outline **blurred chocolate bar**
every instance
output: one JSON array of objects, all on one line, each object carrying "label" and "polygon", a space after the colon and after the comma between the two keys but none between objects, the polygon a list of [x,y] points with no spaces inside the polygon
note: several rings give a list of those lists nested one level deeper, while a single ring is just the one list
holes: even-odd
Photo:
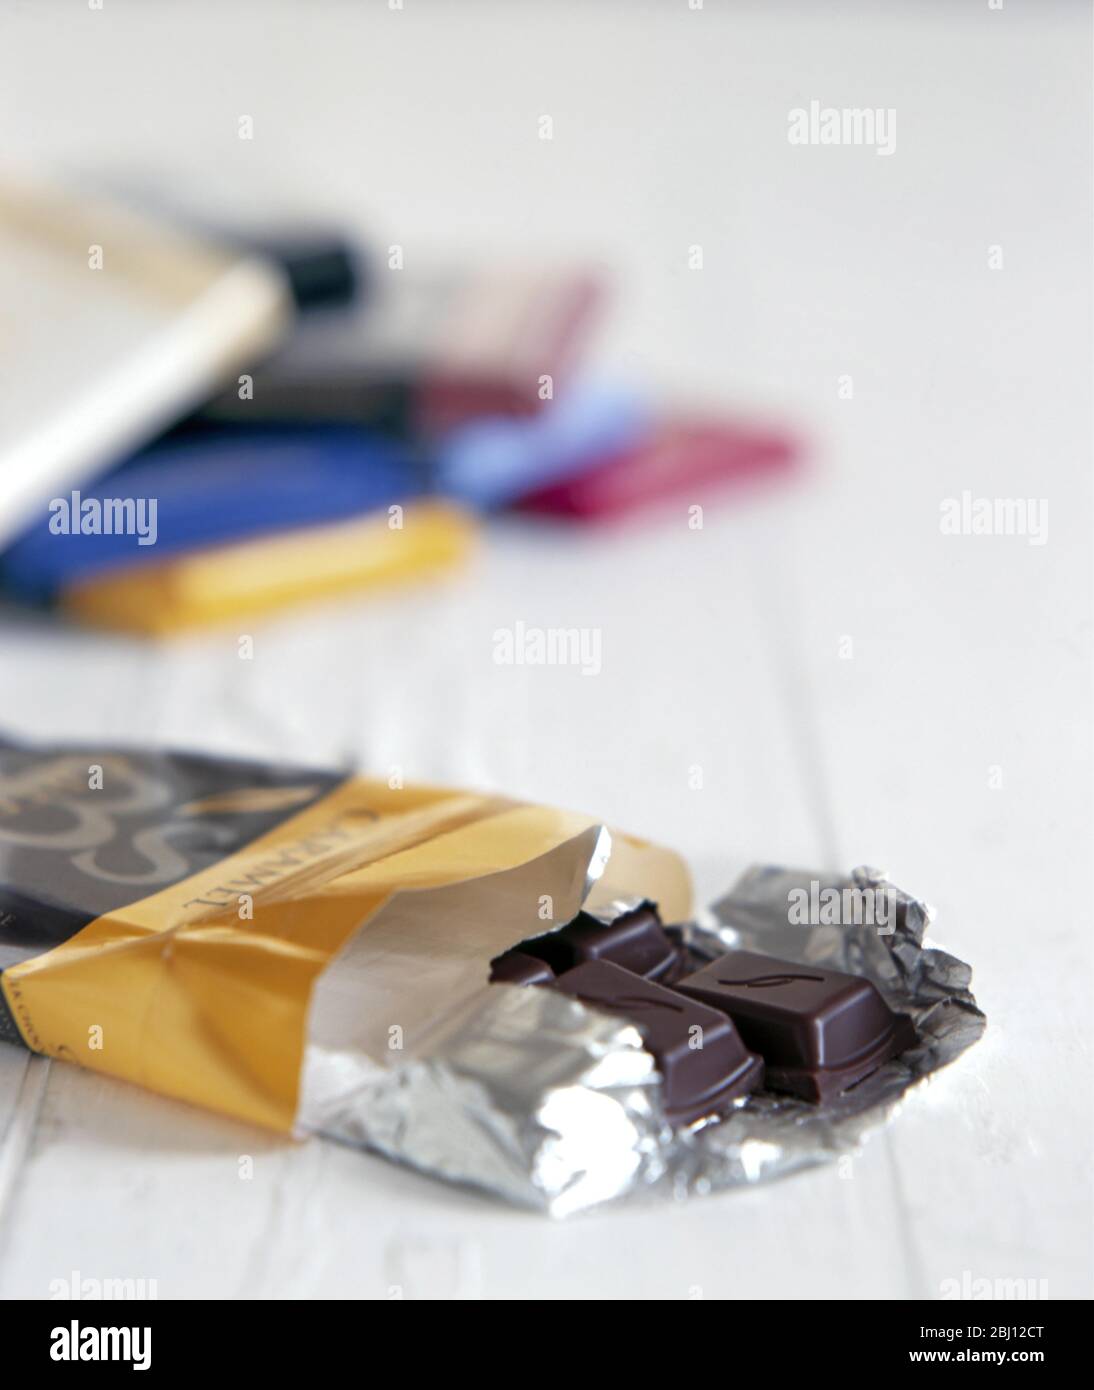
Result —
[{"label": "blurred chocolate bar", "polygon": [[86,484],[183,417],[281,342],[295,320],[285,274],[267,257],[219,244],[96,195],[30,184],[5,177],[0,183],[0,298],[5,312],[3,405],[0,409],[0,545],[19,534],[55,498]]},{"label": "blurred chocolate bar", "polygon": [[486,270],[423,276],[392,270],[359,309],[312,315],[302,320],[287,346],[268,362],[254,364],[246,388],[226,391],[205,412],[217,419],[348,422],[414,433],[440,434],[475,417],[534,414],[568,377],[596,317],[602,296],[599,278],[583,270]]},{"label": "blurred chocolate bar", "polygon": [[367,255],[359,239],[330,224],[294,216],[288,221],[218,214],[209,198],[198,201],[188,197],[174,184],[147,170],[97,178],[96,186],[107,191],[115,201],[144,216],[151,216],[220,248],[271,262],[282,274],[298,312],[305,312],[362,299],[372,278]]},{"label": "blurred chocolate bar", "polygon": [[500,418],[496,416],[473,420],[449,432],[432,450],[431,483],[433,490],[479,509],[490,510],[508,505],[534,487],[578,474],[646,438],[651,430],[650,412],[643,399],[630,388],[581,382],[534,416]]},{"label": "blurred chocolate bar", "polygon": [[387,508],[332,522],[182,552],[156,561],[110,570],[88,580],[66,584],[58,596],[61,611],[79,621],[159,637],[187,628],[240,621],[304,602],[384,589],[397,584],[430,580],[457,567],[469,553],[476,537],[473,518],[449,502],[425,500],[408,505],[394,528]]},{"label": "blurred chocolate bar", "polygon": [[[407,500],[423,491],[403,443],[348,426],[293,428],[268,426],[263,428],[227,427],[194,428],[167,435],[110,474],[36,510],[28,529],[0,558],[0,577],[7,592],[24,600],[49,601],[65,589],[127,566],[159,565],[171,557],[291,529],[338,522]],[[62,534],[54,524],[59,506],[64,506],[67,524]],[[127,524],[127,518],[146,523],[142,526]]]},{"label": "blurred chocolate bar", "polygon": [[354,244],[336,231],[319,227],[300,225],[267,232],[224,234],[223,241],[235,244],[241,249],[274,261],[284,273],[298,311],[305,312],[346,304],[364,297],[364,287],[367,282],[364,257]]},{"label": "blurred chocolate bar", "polygon": [[798,448],[788,435],[729,421],[667,421],[648,436],[603,458],[595,466],[559,480],[526,495],[518,504],[525,510],[586,520],[604,520],[680,495],[692,502],[704,502],[708,488],[730,483],[739,483],[786,471],[796,463]]}]

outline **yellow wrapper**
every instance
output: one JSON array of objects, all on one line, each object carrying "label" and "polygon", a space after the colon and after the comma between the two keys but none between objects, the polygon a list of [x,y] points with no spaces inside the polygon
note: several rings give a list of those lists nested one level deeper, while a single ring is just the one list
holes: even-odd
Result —
[{"label": "yellow wrapper", "polygon": [[350,520],[193,552],[116,571],[65,589],[61,598],[62,610],[81,621],[153,635],[256,616],[296,603],[428,577],[462,562],[471,548],[476,528],[469,514],[448,503],[432,502],[406,507],[400,527],[392,527],[387,511]]}]

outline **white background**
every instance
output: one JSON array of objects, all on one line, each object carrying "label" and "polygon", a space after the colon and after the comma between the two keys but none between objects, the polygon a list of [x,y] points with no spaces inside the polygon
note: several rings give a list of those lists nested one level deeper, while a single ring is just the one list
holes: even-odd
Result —
[{"label": "white background", "polygon": [[[99,13],[74,3],[0,8],[0,128],[10,154],[48,168],[142,175],[227,213],[327,216],[413,254],[450,248],[485,256],[583,251],[613,269],[619,302],[600,355],[666,398],[695,396],[794,425],[810,443],[801,479],[710,507],[701,533],[687,529],[685,500],[619,533],[568,535],[511,523],[494,526],[469,577],[444,592],[340,605],[256,628],[255,661],[237,660],[235,631],[160,647],[0,618],[0,723],[22,737],[139,740],[343,763],[573,805],[680,848],[707,900],[754,858],[833,868],[871,861],[937,905],[936,940],[970,962],[990,1028],[981,1044],[919,1094],[852,1165],[678,1208],[608,1212],[556,1225],[326,1143],[296,1146],[60,1064],[0,1056],[0,1292],[45,1297],[54,1278],[156,1278],[160,1296],[404,1296],[938,1297],[946,1279],[1044,1279],[1053,1297],[1092,1294],[1090,1041],[1091,21],[1085,4],[734,6],[488,4],[146,5],[107,0]],[[494,666],[491,634],[515,623],[602,628],[604,673]],[[896,108],[896,151],[789,145],[786,113],[815,99],[826,105]],[[940,505],[967,489],[975,496],[1047,500],[1048,540],[940,534]],[[236,138],[240,114],[254,117],[254,141]],[[553,115],[554,141],[536,138],[540,115]],[[255,1156],[254,1179],[238,1179],[239,1155]],[[686,268],[691,245],[704,247],[703,271]]]}]

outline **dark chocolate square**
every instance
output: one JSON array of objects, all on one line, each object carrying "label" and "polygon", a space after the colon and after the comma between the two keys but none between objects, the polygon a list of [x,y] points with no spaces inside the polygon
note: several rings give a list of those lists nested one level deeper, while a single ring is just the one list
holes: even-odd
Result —
[{"label": "dark chocolate square", "polygon": [[513,948],[491,961],[490,983],[505,983],[523,986],[551,984],[555,979],[554,972],[548,964]]},{"label": "dark chocolate square", "polygon": [[547,962],[558,975],[579,965],[593,961],[605,961],[652,980],[662,979],[670,972],[678,956],[678,949],[666,934],[655,908],[646,905],[621,915],[608,925],[583,912],[570,923],[554,932],[522,942],[519,950]]},{"label": "dark chocolate square", "polygon": [[748,952],[730,952],[673,985],[676,991],[720,1010],[733,1019],[746,1045],[764,1057],[767,1088],[787,1091],[812,1101],[827,1100],[857,1083],[914,1042],[915,1032],[908,1018],[892,1012],[873,983],[861,977]]},{"label": "dark chocolate square", "polygon": [[725,1114],[737,1100],[762,1084],[763,1062],[747,1050],[732,1022],[722,1013],[606,961],[594,961],[577,966],[558,979],[556,988],[595,1008],[626,1018],[637,1027],[662,1076],[662,1100],[667,1117],[675,1124],[689,1124],[704,1117]]}]

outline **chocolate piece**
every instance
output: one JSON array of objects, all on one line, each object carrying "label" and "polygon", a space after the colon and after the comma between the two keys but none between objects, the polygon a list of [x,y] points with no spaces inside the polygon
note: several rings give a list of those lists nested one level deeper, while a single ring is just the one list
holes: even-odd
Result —
[{"label": "chocolate piece", "polygon": [[524,986],[550,984],[555,980],[554,972],[548,964],[514,948],[491,961],[490,983],[504,983]]},{"label": "chocolate piece", "polygon": [[651,980],[662,980],[671,970],[678,956],[678,949],[665,933],[656,910],[652,905],[646,904],[617,918],[608,926],[586,913],[581,913],[570,923],[557,931],[523,942],[520,948],[523,952],[546,961],[558,975],[588,961],[606,961]]},{"label": "chocolate piece", "polygon": [[746,1045],[764,1056],[767,1088],[789,1092],[813,1102],[828,1100],[862,1080],[882,1064],[914,1043],[916,1035],[909,1019],[890,1010],[874,984],[864,978],[738,950],[727,954],[675,984],[680,993],[718,1009],[733,1019]]},{"label": "chocolate piece", "polygon": [[575,967],[557,981],[556,988],[597,1009],[626,1018],[638,1028],[657,1065],[663,1082],[662,1100],[667,1117],[675,1124],[689,1124],[701,1118],[726,1113],[737,1100],[762,1084],[763,1062],[746,1049],[732,1022],[723,1013],[639,977],[607,961],[594,961]]}]

